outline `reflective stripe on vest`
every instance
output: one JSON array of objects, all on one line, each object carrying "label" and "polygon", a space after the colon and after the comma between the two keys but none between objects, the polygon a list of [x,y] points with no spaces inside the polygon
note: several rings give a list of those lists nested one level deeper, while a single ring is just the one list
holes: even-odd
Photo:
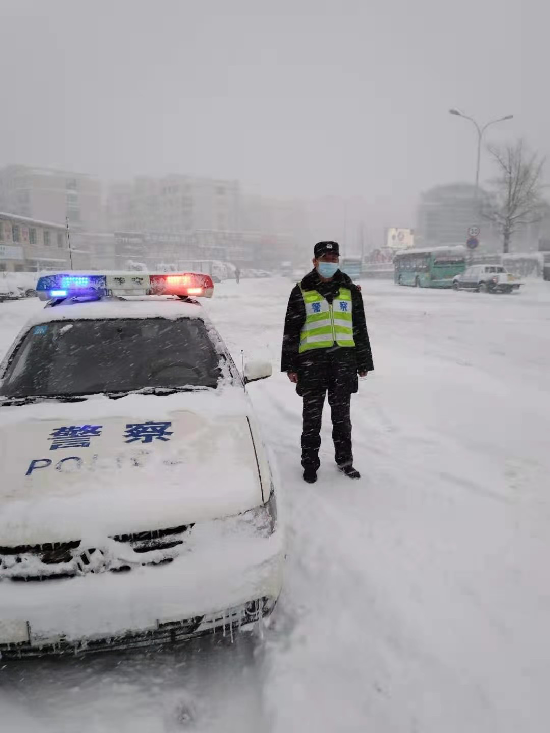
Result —
[{"label": "reflective stripe on vest", "polygon": [[302,290],[302,295],[304,300],[306,312],[306,320],[300,334],[300,340],[299,353],[314,349],[332,347],[335,343],[341,347],[354,347],[352,315],[352,298],[351,291],[347,288],[340,288],[338,295],[331,304],[315,290],[307,291]]}]

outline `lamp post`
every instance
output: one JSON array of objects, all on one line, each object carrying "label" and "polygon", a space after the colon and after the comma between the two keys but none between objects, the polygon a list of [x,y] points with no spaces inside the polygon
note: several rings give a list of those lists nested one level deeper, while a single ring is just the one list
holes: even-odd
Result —
[{"label": "lamp post", "polygon": [[[513,118],[513,115],[508,115],[488,122],[482,126],[473,118],[464,114],[454,107],[449,110],[450,114],[461,117],[472,122],[476,129],[478,138],[477,151],[476,173],[474,195],[474,214],[477,218],[479,215],[479,186],[480,170],[481,148],[484,132],[491,126],[500,122],[509,120]],[[470,250],[470,265],[473,261],[473,250]]]},{"label": "lamp post", "polygon": [[513,118],[513,115],[509,115],[490,121],[481,127],[475,119],[462,113],[456,108],[449,109],[450,114],[461,117],[470,121],[473,123],[476,129],[478,137],[476,174],[475,189],[476,200],[477,200],[479,192],[480,161],[481,155],[481,146],[484,133],[490,126],[500,122],[509,120]]}]

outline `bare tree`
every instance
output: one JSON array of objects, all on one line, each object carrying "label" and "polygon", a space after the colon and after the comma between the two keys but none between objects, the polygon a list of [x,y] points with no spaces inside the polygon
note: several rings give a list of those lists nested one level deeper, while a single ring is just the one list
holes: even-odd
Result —
[{"label": "bare tree", "polygon": [[542,195],[542,169],[545,161],[536,154],[529,153],[523,141],[519,140],[515,143],[500,147],[488,147],[498,167],[499,175],[494,182],[496,197],[496,205],[488,215],[499,226],[503,239],[503,252],[508,254],[512,237],[520,226],[536,222],[541,219],[544,206]]}]

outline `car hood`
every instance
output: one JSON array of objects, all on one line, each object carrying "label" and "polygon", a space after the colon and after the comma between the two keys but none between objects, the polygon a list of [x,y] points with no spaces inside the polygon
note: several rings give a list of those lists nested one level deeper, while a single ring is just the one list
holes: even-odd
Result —
[{"label": "car hood", "polygon": [[83,539],[93,543],[111,535],[167,528],[239,513],[258,505],[263,500],[259,464],[249,417],[243,409],[219,411],[222,401],[217,396],[182,394],[169,397],[133,395],[117,400],[97,397],[74,405],[49,401],[36,405],[0,408],[0,545],[27,545]]}]

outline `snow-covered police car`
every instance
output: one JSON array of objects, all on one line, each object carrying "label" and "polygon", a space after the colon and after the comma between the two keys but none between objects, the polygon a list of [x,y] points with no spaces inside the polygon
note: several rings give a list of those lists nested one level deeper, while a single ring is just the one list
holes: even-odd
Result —
[{"label": "snow-covered police car", "polygon": [[246,365],[242,376],[195,296],[212,296],[213,282],[209,276],[187,273],[175,274],[117,273],[95,274],[70,272],[40,277],[36,291],[48,305],[21,331],[0,367],[0,654],[26,655],[110,649],[167,641],[254,624],[272,611],[280,591],[284,548],[272,473],[244,384],[271,375],[271,366],[260,362]]}]

